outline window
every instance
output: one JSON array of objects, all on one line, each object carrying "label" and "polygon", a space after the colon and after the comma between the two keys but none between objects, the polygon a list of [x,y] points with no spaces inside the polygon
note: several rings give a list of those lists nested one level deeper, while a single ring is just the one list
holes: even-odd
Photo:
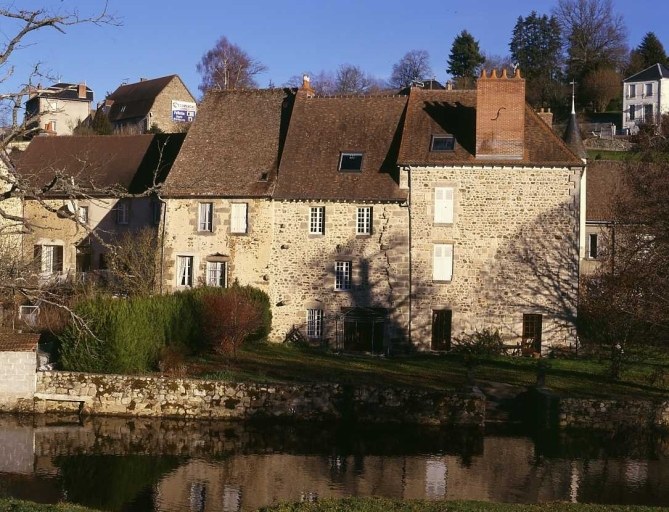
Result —
[{"label": "window", "polygon": [[158,200],[157,199],[152,201],[151,205],[152,211],[152,221],[154,225],[158,225],[160,223],[162,211],[162,203]]},{"label": "window", "polygon": [[323,309],[307,309],[307,337],[309,338],[320,339],[323,334]]},{"label": "window", "polygon": [[634,84],[630,84],[629,87],[629,95],[628,93],[629,98],[635,98],[636,96],[636,85]]},{"label": "window", "polygon": [[653,94],[653,84],[651,83],[647,83],[649,84],[645,84],[645,95],[648,96],[652,96]]},{"label": "window", "polygon": [[129,220],[129,205],[127,201],[120,200],[122,201],[117,202],[116,207],[116,220],[117,224],[123,225],[128,224]]},{"label": "window", "polygon": [[430,151],[450,151],[454,150],[455,138],[451,135],[433,135],[432,137]]},{"label": "window", "polygon": [[39,267],[39,271],[43,274],[51,275],[52,274],[63,271],[63,247],[59,245],[34,245],[34,252],[35,260]]},{"label": "window", "polygon": [[225,287],[227,286],[227,266],[225,262],[207,262],[207,282],[206,280],[208,286]]},{"label": "window", "polygon": [[309,230],[309,234],[313,234],[320,235],[324,234],[324,220],[325,206],[320,206],[318,207],[311,207],[310,209]]},{"label": "window", "polygon": [[340,153],[339,171],[350,172],[357,172],[361,171],[362,165],[363,153]]},{"label": "window", "polygon": [[629,108],[629,120],[635,120],[635,105],[630,105]]},{"label": "window", "polygon": [[651,104],[647,104],[645,105],[644,106],[644,121],[647,123],[652,123],[654,122],[653,111],[653,105]]},{"label": "window", "polygon": [[334,290],[339,291],[349,290],[351,287],[351,261],[335,261],[335,283]]},{"label": "window", "polygon": [[356,234],[361,235],[372,235],[372,207],[357,207]]},{"label": "window", "polygon": [[177,256],[177,286],[182,286],[193,287],[193,256]]},{"label": "window", "polygon": [[435,187],[434,214],[434,223],[453,223],[453,209],[454,189],[451,187]]},{"label": "window", "polygon": [[80,206],[78,209],[78,220],[80,223],[85,225],[88,224],[89,216],[89,207],[87,206]]},{"label": "window", "polygon": [[595,260],[598,256],[598,234],[592,233],[589,236],[588,253],[588,257]]},{"label": "window", "polygon": [[529,349],[535,352],[541,352],[542,320],[542,314],[523,314],[523,319],[522,342],[524,351]]},{"label": "window", "polygon": [[432,339],[431,350],[449,350],[451,346],[452,316],[452,310],[433,310],[432,315]]},{"label": "window", "polygon": [[231,233],[243,234],[247,233],[248,227],[248,207],[247,203],[231,203]]},{"label": "window", "polygon": [[433,248],[433,281],[451,281],[453,272],[453,244],[435,244]]},{"label": "window", "polygon": [[213,224],[212,220],[213,216],[213,203],[199,203],[198,226],[198,231],[207,232],[213,232]]}]

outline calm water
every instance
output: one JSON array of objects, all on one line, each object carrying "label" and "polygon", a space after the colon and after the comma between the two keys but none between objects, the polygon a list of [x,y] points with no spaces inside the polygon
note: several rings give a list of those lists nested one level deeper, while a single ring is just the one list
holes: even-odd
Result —
[{"label": "calm water", "polygon": [[300,425],[254,425],[230,423],[197,423],[159,420],[89,419],[81,424],[74,418],[0,416],[0,496],[12,496],[42,502],[66,500],[106,510],[143,511],[227,511],[250,510],[279,501],[311,500],[328,497],[373,495],[409,499],[470,499],[509,502],[534,502],[561,501],[660,505],[669,506],[669,438],[635,434],[543,434],[536,437],[511,433],[407,427]]}]

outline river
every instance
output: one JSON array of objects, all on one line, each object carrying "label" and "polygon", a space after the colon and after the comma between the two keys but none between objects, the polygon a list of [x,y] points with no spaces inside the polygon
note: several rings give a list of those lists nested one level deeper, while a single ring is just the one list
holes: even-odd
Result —
[{"label": "river", "polygon": [[226,511],[251,510],[280,501],[313,500],[326,497],[381,496],[404,499],[464,499],[524,503],[558,501],[621,504],[669,505],[669,438],[643,433],[544,432],[532,435],[509,430],[447,429],[389,425],[263,424],[108,418],[92,418],[0,415],[0,495],[53,503],[65,500],[105,510],[126,511]]}]

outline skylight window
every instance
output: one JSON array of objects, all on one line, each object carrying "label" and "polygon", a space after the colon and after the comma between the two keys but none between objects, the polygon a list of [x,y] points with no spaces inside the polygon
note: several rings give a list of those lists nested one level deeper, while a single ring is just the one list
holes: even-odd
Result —
[{"label": "skylight window", "polygon": [[340,154],[339,171],[348,172],[360,172],[362,168],[363,153],[343,152]]},{"label": "skylight window", "polygon": [[455,140],[454,136],[450,135],[433,135],[431,142],[431,151],[453,151],[455,144]]}]

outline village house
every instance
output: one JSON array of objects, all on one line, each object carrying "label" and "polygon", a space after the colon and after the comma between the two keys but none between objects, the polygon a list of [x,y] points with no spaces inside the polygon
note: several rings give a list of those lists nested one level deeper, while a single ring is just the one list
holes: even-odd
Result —
[{"label": "village house", "polygon": [[23,216],[29,229],[23,237],[24,261],[34,260],[34,272],[42,283],[80,277],[91,271],[106,269],[105,258],[113,242],[124,232],[136,232],[145,227],[158,228],[162,203],[147,191],[163,181],[171,166],[183,140],[183,135],[154,135],[43,137],[34,138],[14,164],[17,172],[29,187],[23,202]]},{"label": "village house", "polygon": [[669,111],[669,96],[667,92],[669,85],[669,69],[664,64],[658,63],[623,80],[623,129],[631,133],[637,132],[639,124],[657,124],[661,116]]},{"label": "village house", "polygon": [[30,91],[28,100],[25,105],[26,113],[26,123],[29,129],[48,135],[72,135],[75,128],[90,116],[91,105],[93,101],[93,91],[83,83],[76,84],[66,83],[57,83],[45,89],[35,88]]},{"label": "village house", "polygon": [[178,75],[171,75],[153,79],[142,79],[138,82],[122,85],[106,98],[100,108],[108,117],[116,132],[131,134],[145,133],[152,129],[167,133],[176,133],[185,131],[195,117],[197,108],[195,99]]},{"label": "village house", "polygon": [[525,81],[519,76],[481,75],[475,91],[410,89],[406,95],[315,97],[307,79],[300,90],[216,91],[207,95],[165,185],[164,291],[202,285],[227,286],[235,282],[257,286],[269,293],[272,305],[274,340],[281,340],[293,329],[311,340],[334,347],[378,352],[409,348],[442,350],[449,348],[453,337],[483,329],[499,330],[508,343],[524,343],[536,352],[574,343],[579,257],[584,236],[581,185],[585,170],[583,157],[563,141],[525,104]]}]

